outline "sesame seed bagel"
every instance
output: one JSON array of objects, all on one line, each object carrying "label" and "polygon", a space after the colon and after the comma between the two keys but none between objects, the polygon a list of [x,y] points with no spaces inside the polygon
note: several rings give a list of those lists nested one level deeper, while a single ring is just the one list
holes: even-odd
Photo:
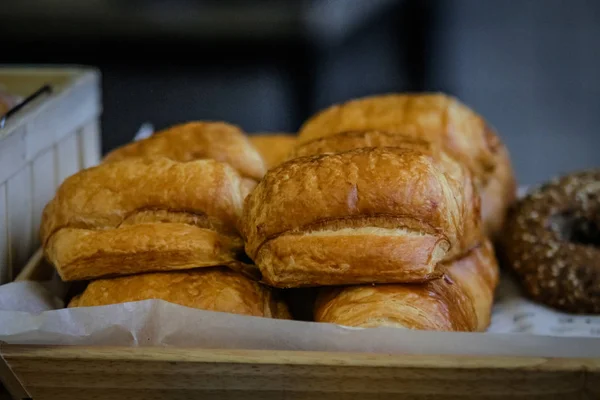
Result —
[{"label": "sesame seed bagel", "polygon": [[520,278],[526,292],[534,300],[560,310],[575,313],[599,314],[600,308],[600,170],[589,170],[566,175],[555,179],[530,192],[516,204],[507,221],[503,250],[505,259]]}]

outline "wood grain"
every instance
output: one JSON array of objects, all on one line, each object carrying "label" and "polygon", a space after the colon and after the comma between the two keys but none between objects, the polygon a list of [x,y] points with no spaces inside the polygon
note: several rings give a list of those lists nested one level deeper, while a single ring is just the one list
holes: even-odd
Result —
[{"label": "wood grain", "polygon": [[21,383],[17,377],[3,358],[1,350],[2,342],[0,342],[0,399],[4,399],[6,392],[16,399],[25,399],[30,398],[30,396],[23,387]]},{"label": "wood grain", "polygon": [[1,383],[0,384],[0,400],[11,400],[11,396],[9,395],[7,391]]},{"label": "wood grain", "polygon": [[[159,390],[151,389],[145,390],[95,389],[49,388],[45,388],[34,395],[33,400],[114,400],[118,399],[137,400],[189,400],[193,399],[210,400],[387,400],[391,399],[412,400],[432,400],[436,399],[449,400],[503,400],[507,399],[506,394],[492,395],[453,395],[445,394],[441,396],[424,395],[400,393],[391,395],[390,393],[333,393],[294,391],[290,390],[282,391],[256,391],[252,392],[229,390],[215,390],[198,392],[194,390],[179,389],[173,390]],[[578,393],[561,393],[546,395],[511,395],[510,400],[557,400],[580,399],[596,399],[592,397],[583,397]]]},{"label": "wood grain", "polygon": [[522,357],[451,357],[278,351],[217,350],[152,347],[137,348],[5,345],[0,349],[3,357],[34,399],[54,399],[84,398],[131,399],[222,398],[267,399],[284,398],[288,399],[381,398],[392,395],[418,399],[431,398],[505,398],[509,395],[516,398],[596,398],[600,393],[594,381],[600,377],[600,359],[555,359]]}]

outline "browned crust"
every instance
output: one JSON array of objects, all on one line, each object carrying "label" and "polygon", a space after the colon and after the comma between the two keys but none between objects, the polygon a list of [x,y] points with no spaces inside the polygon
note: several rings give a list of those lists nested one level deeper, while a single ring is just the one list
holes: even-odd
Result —
[{"label": "browned crust", "polygon": [[268,169],[270,169],[278,165],[285,160],[286,157],[296,143],[296,139],[295,135],[283,133],[263,133],[249,136],[250,143],[251,142],[261,155]]},{"label": "browned crust", "polygon": [[503,255],[507,263],[516,273],[529,297],[541,303],[567,312],[596,314],[600,313],[600,249],[597,244],[578,243],[565,238],[564,228],[552,216],[569,215],[563,218],[572,220],[582,219],[600,228],[600,170],[596,169],[571,173],[548,182],[533,190],[515,204],[507,219],[504,237],[502,243]]},{"label": "browned crust", "polygon": [[[398,232],[387,235],[359,234],[368,250],[366,243],[378,241],[380,246],[401,246],[388,256],[390,260],[426,263],[421,265],[397,264],[395,283],[404,276],[411,280],[418,280],[415,271],[421,271],[421,280],[435,273],[436,261],[460,254],[465,237],[463,216],[465,191],[456,191],[450,179],[430,156],[413,150],[393,148],[364,148],[341,153],[297,158],[269,171],[246,200],[243,221],[247,253],[258,265],[267,281],[277,283],[280,277],[287,276],[285,287],[303,285],[303,277],[288,278],[302,269],[295,260],[299,258],[314,268],[313,274],[322,274],[321,282],[340,279],[327,274],[329,268],[345,268],[344,265],[363,266],[364,257],[330,258],[328,267],[319,266],[328,251],[342,255],[344,247],[334,243],[344,243],[345,238],[356,234],[338,234],[338,239],[333,241],[313,236],[315,232],[371,227],[400,230],[405,229],[408,233]],[[391,274],[365,268],[360,281],[380,282],[391,279]],[[381,221],[395,221],[390,225],[382,225]],[[382,258],[371,251],[372,257]],[[325,242],[334,245],[325,248]],[[390,241],[384,243],[380,237]],[[348,238],[353,243],[358,241]]]},{"label": "browned crust", "polygon": [[58,231],[50,239],[46,248],[46,255],[64,281],[83,280],[101,277],[124,275],[153,271],[178,270],[228,264],[235,261],[237,254],[243,250],[242,238],[224,236],[214,231],[178,223],[144,223],[108,230],[97,230],[65,228]]},{"label": "browned crust", "polygon": [[498,283],[499,271],[493,248],[489,241],[485,241],[482,245],[469,252],[465,257],[446,265],[445,277],[420,284],[379,285],[327,288],[321,289],[315,305],[315,321],[357,327],[370,327],[387,326],[412,329],[450,331],[485,331],[489,325],[494,292]]},{"label": "browned crust", "polygon": [[41,227],[41,236],[45,254],[65,280],[88,279],[101,276],[158,270],[187,268],[197,266],[220,265],[232,260],[242,247],[238,232],[239,222],[242,212],[244,194],[249,190],[240,176],[229,165],[212,160],[200,160],[183,163],[166,158],[145,159],[135,158],[103,164],[80,172],[64,180],[52,201],[44,209]]},{"label": "browned crust", "polygon": [[287,155],[287,160],[300,157],[330,153],[338,153],[365,147],[400,147],[406,149],[412,149],[427,153],[440,152],[439,146],[430,141],[412,136],[399,133],[387,132],[379,130],[353,130],[329,135],[298,143]]},{"label": "browned crust", "polygon": [[478,248],[474,249],[465,256],[457,260],[447,263],[445,267],[448,276],[459,285],[462,291],[473,305],[477,321],[477,325],[476,331],[485,331],[488,327],[491,321],[491,313],[494,300],[494,293],[499,283],[500,275],[500,271],[494,247],[490,240],[485,240]]},{"label": "browned crust", "polygon": [[110,162],[132,157],[148,157],[163,156],[182,162],[200,159],[212,159],[229,164],[237,170],[242,176],[258,180],[263,176],[266,170],[265,163],[257,150],[248,139],[245,133],[237,126],[222,122],[189,122],[179,124],[155,133],[151,137],[127,144],[112,151],[104,157],[104,162]]},{"label": "browned crust", "polygon": [[451,155],[455,157],[473,172],[477,185],[482,193],[485,227],[488,234],[495,237],[499,234],[506,209],[515,198],[516,190],[511,163],[505,148],[498,137],[485,120],[455,98],[447,95],[434,93],[415,93],[413,94],[388,94],[361,98],[335,105],[321,111],[306,121],[299,131],[298,142],[301,144],[322,137],[349,131],[379,130],[427,140],[440,145]]},{"label": "browned crust", "polygon": [[286,304],[274,294],[272,290],[233,271],[223,268],[205,268],[207,269],[172,272],[152,273],[108,279],[102,279],[91,282],[83,293],[72,300],[68,307],[82,307],[99,306],[152,299],[159,299],[184,306],[206,310],[253,316],[286,319],[291,318]]},{"label": "browned crust", "polygon": [[496,151],[497,157],[496,169],[484,187],[480,189],[481,199],[481,209],[484,231],[496,241],[500,239],[504,229],[504,225],[510,208],[516,200],[517,196],[517,183],[512,170],[508,151],[503,145]]},{"label": "browned crust", "polygon": [[300,235],[282,235],[271,241],[261,248],[255,261],[260,267],[264,282],[275,287],[304,287],[369,283],[420,282],[441,276],[443,270],[434,255],[448,244],[441,238],[431,235],[423,238],[401,237],[396,238],[355,236],[341,237],[307,237]]},{"label": "browned crust", "polygon": [[461,214],[465,225],[463,229],[464,235],[462,244],[454,249],[453,256],[458,256],[473,247],[481,241],[482,233],[481,220],[481,200],[470,171],[454,158],[449,155],[437,144],[421,138],[417,138],[402,134],[379,131],[350,131],[319,138],[298,145],[288,154],[288,159],[323,154],[332,154],[368,147],[390,147],[419,152],[430,157],[439,169],[449,178],[449,182],[456,196],[461,196],[464,200]]},{"label": "browned crust", "polygon": [[44,209],[41,230],[42,243],[46,243],[50,236],[59,229],[69,227],[96,229],[116,228],[130,216],[143,210],[166,210],[197,215],[205,215],[219,221],[231,230],[235,229],[242,212],[243,203],[242,194],[242,181],[238,174],[228,165],[212,160],[201,160],[190,162],[179,162],[164,158],[154,159],[130,159],[96,166],[79,172],[66,179],[59,188],[55,196]]}]

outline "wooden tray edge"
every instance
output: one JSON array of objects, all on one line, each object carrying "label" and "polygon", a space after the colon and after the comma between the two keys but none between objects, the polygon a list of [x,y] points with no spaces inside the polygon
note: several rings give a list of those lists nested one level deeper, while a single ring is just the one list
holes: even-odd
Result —
[{"label": "wooden tray edge", "polygon": [[296,365],[419,368],[454,369],[494,369],[552,371],[579,371],[600,372],[600,358],[561,358],[502,356],[420,355],[329,352],[318,351],[256,350],[231,350],[192,348],[152,347],[148,346],[132,347],[108,346],[69,346],[21,345],[0,343],[0,356],[6,358],[66,360],[70,359],[87,360],[153,361],[168,362],[211,363],[275,364]]}]

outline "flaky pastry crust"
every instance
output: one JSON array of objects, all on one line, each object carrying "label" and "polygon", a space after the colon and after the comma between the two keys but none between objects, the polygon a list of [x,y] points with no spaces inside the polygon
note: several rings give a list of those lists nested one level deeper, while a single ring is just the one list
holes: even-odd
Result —
[{"label": "flaky pastry crust", "polygon": [[405,282],[424,281],[440,275],[439,262],[460,254],[466,250],[464,212],[466,191],[459,191],[454,188],[456,182],[444,172],[444,167],[428,154],[411,149],[389,148],[364,148],[340,153],[302,157],[291,160],[269,171],[255,189],[246,199],[243,218],[243,231],[246,251],[259,267],[265,282],[276,287],[290,287],[344,284]]},{"label": "flaky pastry crust", "polygon": [[90,283],[83,293],[73,298],[68,307],[83,307],[100,306],[153,299],[159,299],[184,306],[206,310],[253,316],[283,319],[291,318],[286,304],[274,294],[270,288],[253,281],[238,273],[225,268],[218,267],[191,270],[141,274],[110,279],[100,279]]},{"label": "flaky pastry crust", "polygon": [[490,235],[495,236],[500,232],[507,210],[516,197],[516,189],[515,180],[507,150],[499,138],[484,119],[453,97],[441,94],[427,93],[423,94],[389,94],[367,97],[332,106],[316,114],[305,122],[299,131],[298,142],[303,143],[317,138],[354,130],[378,130],[421,138],[440,144],[450,154],[455,157],[473,172],[477,186],[481,191],[485,230]]},{"label": "flaky pastry crust", "polygon": [[249,189],[236,171],[228,165],[214,160],[200,160],[180,163],[167,158],[134,158],[103,164],[78,172],[65,180],[42,213],[41,236],[46,258],[56,267],[63,280],[77,280],[151,271],[221,265],[234,261],[243,246],[238,229],[243,206],[243,200]]},{"label": "flaky pastry crust", "polygon": [[421,284],[408,284],[357,286],[349,287],[324,288],[320,291],[315,306],[315,321],[355,327],[392,327],[425,330],[454,331],[485,331],[489,325],[494,294],[499,278],[499,269],[491,242],[487,239],[482,245],[472,250],[464,257],[448,264],[445,275],[441,278]]},{"label": "flaky pastry crust", "polygon": [[148,157],[163,156],[178,161],[188,161],[202,159],[212,159],[229,164],[237,170],[243,177],[257,180],[261,179],[266,170],[265,163],[257,150],[248,139],[245,133],[237,126],[221,122],[190,122],[176,125],[164,130],[157,132],[145,139],[130,143],[114,150],[105,156],[104,162],[116,161],[132,157]]},{"label": "flaky pastry crust", "polygon": [[459,162],[444,151],[442,147],[435,143],[421,138],[417,138],[401,134],[378,131],[350,131],[320,138],[297,145],[288,155],[288,159],[322,154],[337,153],[368,147],[392,147],[420,152],[432,158],[445,175],[450,178],[449,182],[456,196],[463,196],[461,215],[464,222],[462,243],[450,254],[457,256],[481,242],[483,234],[481,227],[481,200],[478,192],[474,184],[471,172]]},{"label": "flaky pastry crust", "polygon": [[296,143],[296,138],[294,135],[282,133],[270,134],[264,133],[266,134],[260,134],[252,135],[248,138],[261,155],[268,169],[272,168],[284,161],[286,156]]}]

